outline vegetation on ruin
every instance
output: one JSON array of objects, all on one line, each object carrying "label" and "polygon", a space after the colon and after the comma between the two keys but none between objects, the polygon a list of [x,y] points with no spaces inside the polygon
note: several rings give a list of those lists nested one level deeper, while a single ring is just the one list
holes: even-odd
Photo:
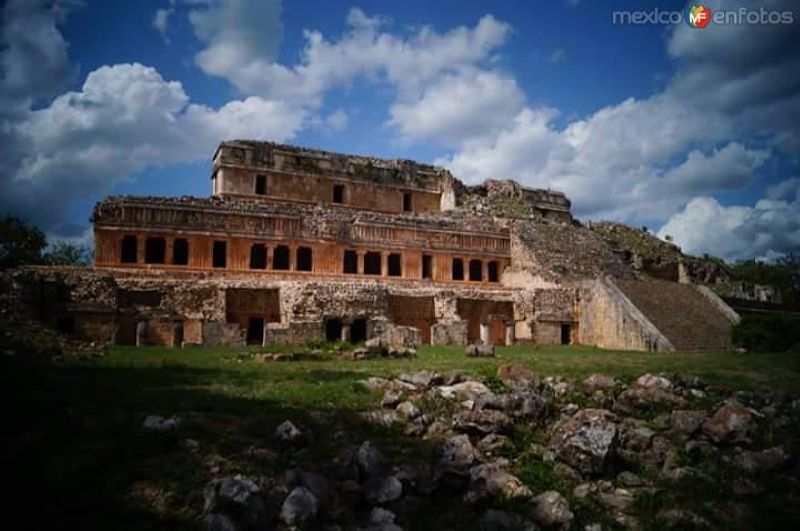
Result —
[{"label": "vegetation on ruin", "polygon": [[[466,358],[461,347],[422,348],[417,358],[355,361],[256,362],[257,349],[139,348],[114,347],[106,357],[63,358],[48,362],[19,355],[2,357],[0,375],[6,417],[4,421],[14,453],[12,476],[26,480],[14,485],[15,494],[28,499],[49,500],[38,507],[35,521],[43,527],[58,522],[59,527],[93,529],[195,529],[203,509],[202,487],[212,478],[240,472],[282,485],[283,472],[294,466],[310,467],[336,454],[343,445],[372,439],[400,465],[413,459],[432,459],[438,447],[389,428],[380,428],[362,419],[358,413],[378,407],[383,393],[366,390],[358,381],[370,376],[386,376],[423,369],[485,377],[491,387],[503,383],[491,380],[500,364],[512,362],[530,367],[541,376],[556,375],[578,380],[599,371],[628,381],[645,372],[678,372],[698,375],[708,383],[738,389],[797,390],[800,386],[800,357],[787,354],[742,355],[717,353],[642,354],[577,347],[499,347],[497,358]],[[566,481],[537,457],[534,445],[542,436],[534,428],[515,431],[505,452],[514,461],[516,472],[536,493]],[[313,444],[297,448],[278,447],[271,441],[275,426],[288,418],[313,435]],[[180,429],[168,432],[149,432],[141,428],[143,419],[150,414],[181,417]],[[596,517],[594,508],[573,500],[577,521],[589,521]],[[663,499],[638,501],[643,515],[664,505]],[[419,404],[434,411],[448,404]],[[464,521],[464,529],[477,524]],[[415,528],[426,528],[423,520]]]}]

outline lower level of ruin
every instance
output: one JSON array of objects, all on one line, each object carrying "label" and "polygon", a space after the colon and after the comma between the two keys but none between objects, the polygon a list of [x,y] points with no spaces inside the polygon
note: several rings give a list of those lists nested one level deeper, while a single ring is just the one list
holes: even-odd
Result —
[{"label": "lower level of ruin", "polygon": [[284,275],[256,276],[246,273],[80,268],[38,267],[18,271],[13,282],[20,305],[27,316],[88,341],[123,345],[204,346],[297,345],[315,340],[360,342],[375,338],[415,345],[520,344],[579,344],[618,349],[648,351],[729,349],[729,332],[736,315],[706,288],[668,282],[614,281],[610,277],[572,282],[557,287],[525,288],[485,284],[442,285],[409,280],[390,282],[376,280]]}]

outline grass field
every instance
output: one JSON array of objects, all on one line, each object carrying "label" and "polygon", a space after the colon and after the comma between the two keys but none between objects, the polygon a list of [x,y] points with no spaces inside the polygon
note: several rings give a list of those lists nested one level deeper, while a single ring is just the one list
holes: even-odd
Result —
[{"label": "grass field", "polygon": [[[356,383],[367,376],[384,376],[423,369],[491,377],[500,364],[514,362],[531,367],[541,376],[556,375],[578,380],[596,371],[629,379],[646,372],[680,372],[698,375],[707,382],[740,389],[800,390],[800,356],[785,354],[748,355],[701,353],[661,354],[614,352],[575,347],[530,348],[518,347],[499,348],[497,358],[467,359],[460,348],[423,348],[416,359],[260,363],[252,360],[247,349],[178,349],[152,348],[117,348],[104,358],[47,362],[5,357],[0,363],[6,432],[10,432],[12,477],[20,477],[16,491],[22,498],[48,500],[37,507],[37,523],[87,529],[195,528],[202,509],[202,486],[213,477],[240,472],[278,482],[282,472],[292,466],[305,466],[335,454],[342,445],[370,439],[379,443],[396,462],[436,451],[420,442],[364,422],[357,413],[378,406],[381,397]],[[315,444],[303,449],[279,449],[270,442],[276,424],[289,418],[314,434]],[[140,427],[147,414],[178,415],[183,420],[179,431],[168,433],[148,433]],[[199,451],[186,449],[186,438],[198,441]]]}]

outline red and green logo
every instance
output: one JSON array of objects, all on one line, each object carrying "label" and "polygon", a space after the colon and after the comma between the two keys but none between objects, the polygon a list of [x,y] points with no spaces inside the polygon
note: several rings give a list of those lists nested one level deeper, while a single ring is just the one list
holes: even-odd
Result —
[{"label": "red and green logo", "polygon": [[703,28],[707,26],[711,20],[711,12],[710,8],[699,5],[693,5],[688,11],[688,15],[687,20],[690,26],[697,28]]}]

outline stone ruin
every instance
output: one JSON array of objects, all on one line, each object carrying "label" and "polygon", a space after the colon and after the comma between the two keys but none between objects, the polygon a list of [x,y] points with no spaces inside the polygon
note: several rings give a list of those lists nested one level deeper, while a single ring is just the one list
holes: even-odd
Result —
[{"label": "stone ruin", "polygon": [[[95,262],[92,268],[37,267],[11,271],[3,284],[19,314],[91,342],[130,345],[187,345],[300,344],[312,340],[346,340],[357,343],[376,338],[408,337],[391,331],[396,327],[413,327],[418,343],[436,345],[584,344],[629,350],[728,349],[729,330],[739,317],[710,291],[698,285],[675,293],[677,283],[638,281],[640,273],[599,233],[572,219],[569,200],[561,192],[526,188],[513,181],[490,180],[478,186],[466,186],[445,169],[406,160],[388,160],[326,152],[266,142],[232,141],[222,143],[214,153],[211,197],[108,197],[94,207]],[[703,341],[683,341],[677,336],[702,336]]]}]

